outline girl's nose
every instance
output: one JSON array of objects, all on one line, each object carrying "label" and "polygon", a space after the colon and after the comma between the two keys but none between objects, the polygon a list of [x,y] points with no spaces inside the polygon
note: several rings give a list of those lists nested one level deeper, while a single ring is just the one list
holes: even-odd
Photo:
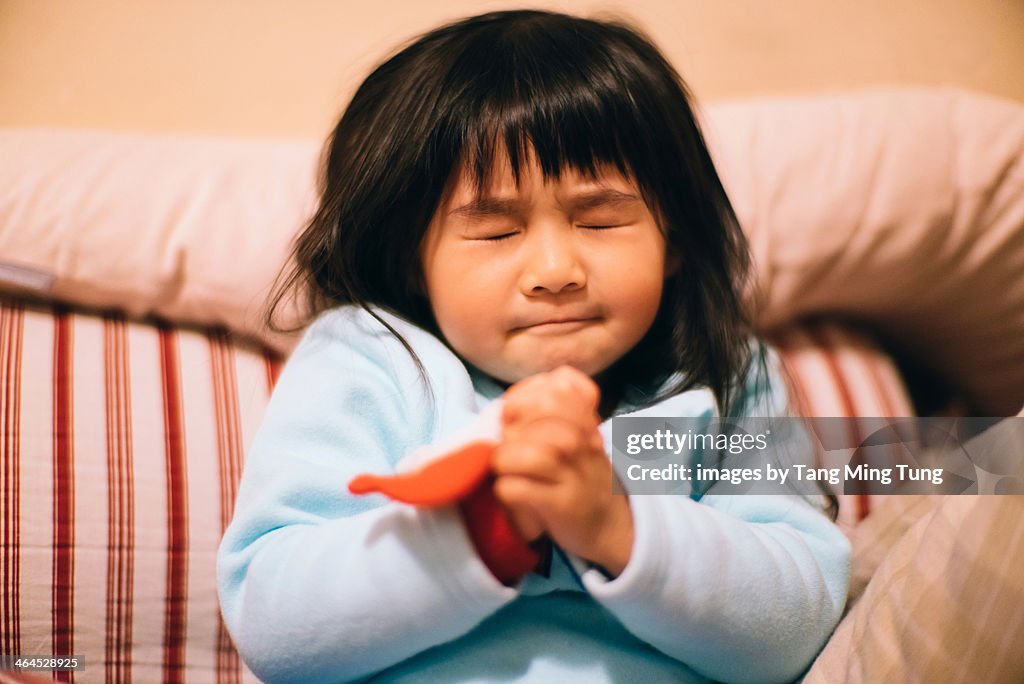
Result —
[{"label": "girl's nose", "polygon": [[528,248],[524,255],[525,262],[522,270],[521,287],[524,294],[533,295],[548,293],[555,294],[582,289],[586,284],[586,273],[578,253],[571,227],[538,228],[529,233]]}]

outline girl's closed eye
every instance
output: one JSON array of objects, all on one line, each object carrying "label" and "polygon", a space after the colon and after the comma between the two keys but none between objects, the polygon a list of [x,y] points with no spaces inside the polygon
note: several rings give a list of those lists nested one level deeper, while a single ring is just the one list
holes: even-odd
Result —
[{"label": "girl's closed eye", "polygon": [[477,238],[485,241],[495,242],[509,239],[513,237],[518,234],[518,231],[509,231],[487,236],[482,238]]},{"label": "girl's closed eye", "polygon": [[[477,241],[490,242],[496,242],[508,240],[519,235],[521,231],[517,230],[506,230],[488,231],[481,234],[469,236],[469,239]],[[630,225],[630,222],[617,220],[598,223],[596,222],[581,222],[576,224],[578,228],[594,231],[600,231],[624,227]]]},{"label": "girl's closed eye", "polygon": [[627,215],[606,213],[597,215],[585,215],[577,217],[574,222],[580,228],[595,230],[604,230],[629,226],[634,224],[638,221],[638,217]]},{"label": "girl's closed eye", "polygon": [[517,235],[522,231],[519,227],[507,226],[480,226],[476,228],[467,230],[463,234],[464,238],[472,241],[489,242],[496,242],[509,239]]},{"label": "girl's closed eye", "polygon": [[[575,222],[578,228],[594,231],[600,231],[630,226],[635,222],[626,218],[604,217],[600,218],[581,219]],[[471,240],[489,242],[497,242],[510,239],[520,234],[522,230],[517,229],[492,229],[472,232],[466,237]]]}]

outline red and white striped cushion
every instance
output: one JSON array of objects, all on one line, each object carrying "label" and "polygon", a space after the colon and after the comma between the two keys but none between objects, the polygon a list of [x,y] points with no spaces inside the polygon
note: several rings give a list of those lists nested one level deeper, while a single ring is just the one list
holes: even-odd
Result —
[{"label": "red and white striped cushion", "polygon": [[[902,417],[916,415],[901,376],[891,358],[867,335],[834,323],[818,322],[788,329],[772,335],[770,341],[778,351],[789,377],[797,411],[806,417]],[[864,494],[845,496],[839,491],[839,525],[846,527],[853,526],[879,505],[885,496]],[[858,444],[869,435],[857,433],[854,437]],[[862,427],[851,423],[851,429]],[[820,463],[823,456],[820,452],[817,456]]]},{"label": "red and white striped cushion", "polygon": [[[64,309],[0,303],[0,654],[85,655],[86,670],[73,675],[80,682],[125,681],[255,682],[238,658],[219,617],[215,586],[215,552],[229,519],[244,454],[258,424],[278,369],[278,360],[267,352],[233,342],[225,332],[129,322],[116,315],[90,315]],[[864,338],[827,325],[793,330],[775,338],[807,415],[909,415],[909,403],[893,364]],[[867,500],[841,503],[840,520],[852,523],[867,514]]]},{"label": "red and white striped cushion", "polygon": [[127,322],[119,317],[86,315],[60,309],[26,308],[9,304],[0,306],[0,453],[3,481],[0,491],[0,534],[2,590],[0,609],[0,654],[84,654],[88,667],[74,676],[77,681],[256,681],[239,661],[219,617],[214,575],[216,547],[230,516],[245,449],[259,421],[277,370],[277,359],[259,350],[234,344],[225,333]]}]

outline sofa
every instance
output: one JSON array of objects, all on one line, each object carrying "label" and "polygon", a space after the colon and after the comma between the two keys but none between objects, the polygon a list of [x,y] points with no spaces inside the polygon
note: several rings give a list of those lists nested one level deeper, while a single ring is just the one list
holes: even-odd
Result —
[{"label": "sofa", "polygon": [[[0,555],[0,654],[82,655],[85,665],[74,681],[255,681],[236,654],[218,613],[213,566],[219,537],[227,524],[246,451],[274,382],[297,337],[266,330],[261,311],[295,234],[313,210],[320,142],[223,139],[86,130],[0,129]],[[706,138],[755,255],[756,277],[747,297],[762,334],[778,349],[790,377],[794,408],[807,416],[1015,415],[1024,401],[1024,105],[953,89],[889,89],[716,103],[701,111]],[[934,520],[939,502],[927,498],[840,496],[839,522],[855,542],[856,598],[888,602],[884,589],[920,548],[922,520]],[[811,669],[807,681],[868,681],[880,671],[907,674],[899,625],[887,625],[895,654],[881,671],[848,666],[852,628],[840,627],[844,647]],[[1018,661],[993,669],[993,679],[1021,671]],[[947,576],[968,562],[948,553]],[[844,624],[865,619],[851,602]],[[925,648],[924,661],[940,662]]]}]

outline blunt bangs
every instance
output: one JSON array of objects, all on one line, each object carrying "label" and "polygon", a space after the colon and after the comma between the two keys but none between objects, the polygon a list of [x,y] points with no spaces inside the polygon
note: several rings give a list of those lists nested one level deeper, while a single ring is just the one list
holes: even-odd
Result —
[{"label": "blunt bangs", "polygon": [[463,170],[479,192],[487,186],[497,161],[506,156],[517,184],[524,167],[534,158],[546,179],[558,179],[567,167],[591,178],[607,166],[639,184],[652,210],[659,205],[654,187],[660,159],[650,141],[667,134],[663,103],[652,102],[651,93],[666,91],[660,75],[642,63],[632,51],[617,49],[626,32],[613,25],[525,11],[519,20],[509,23],[507,15],[489,25],[485,17],[463,45],[444,80],[442,91],[452,94],[439,112],[430,148],[450,150],[455,156],[453,169],[434,169],[440,173]]}]

